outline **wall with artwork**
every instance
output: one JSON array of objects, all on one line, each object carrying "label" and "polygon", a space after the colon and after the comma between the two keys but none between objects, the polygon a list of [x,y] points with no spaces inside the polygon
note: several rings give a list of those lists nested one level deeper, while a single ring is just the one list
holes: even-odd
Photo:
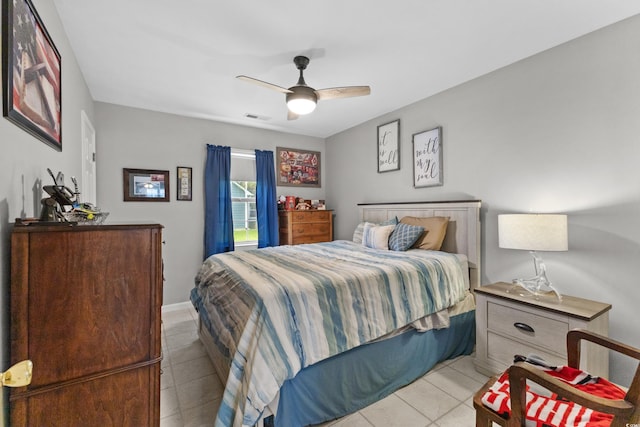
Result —
[{"label": "wall with artwork", "polygon": [[[543,254],[552,280],[563,293],[611,303],[611,335],[636,346],[640,345],[640,337],[633,322],[638,303],[638,286],[640,250],[640,169],[637,165],[640,154],[640,86],[637,79],[640,74],[640,20],[638,16],[564,44],[328,138],[325,159],[330,171],[325,180],[328,204],[339,212],[334,225],[336,238],[350,238],[358,221],[357,203],[467,199],[482,199],[482,222],[483,284],[530,275],[533,269],[530,256],[526,252],[498,248],[497,214],[519,212],[567,213],[569,225],[569,251]],[[413,135],[438,127],[442,129],[442,185],[420,187],[414,184]],[[378,126],[400,120],[400,170],[379,173],[378,148]],[[610,364],[614,380],[629,380],[630,364],[616,357]]]},{"label": "wall with artwork", "polygon": [[[277,147],[288,148],[287,156],[294,156],[286,163],[290,172],[291,185],[278,187],[278,195],[290,195],[312,200],[324,200],[326,192],[324,181],[327,172],[324,162],[324,139],[192,118],[96,102],[97,130],[98,137],[97,154],[99,159],[98,178],[98,205],[110,212],[109,221],[154,221],[164,225],[163,236],[166,243],[163,248],[165,282],[164,305],[187,301],[194,277],[202,261],[203,253],[204,218],[203,177],[206,154],[206,144],[224,145],[241,150],[272,150],[275,158]],[[164,181],[169,190],[161,198],[145,197],[144,183],[153,188],[158,174],[168,174]],[[178,180],[178,167],[190,167],[191,199],[178,200],[183,185]],[[123,175],[123,168],[137,171],[130,176],[137,177],[138,189],[136,194]],[[158,194],[151,187],[149,194]],[[125,201],[125,190],[128,198],[135,201]]]},{"label": "wall with artwork", "polygon": [[[33,0],[34,6],[62,58],[61,81],[62,112],[59,127],[62,131],[62,152],[5,118],[0,118],[0,144],[2,152],[0,156],[0,304],[3,308],[0,317],[0,366],[6,370],[9,359],[8,351],[9,325],[8,310],[4,309],[8,304],[10,253],[10,231],[15,218],[38,216],[41,210],[42,185],[53,184],[47,172],[47,167],[56,173],[61,170],[65,176],[65,183],[70,184],[70,176],[81,177],[81,140],[80,133],[81,111],[85,112],[90,121],[95,123],[92,99],[78,66],[52,0]],[[0,415],[0,426],[4,424],[4,410]],[[1,400],[4,394],[0,394],[0,406],[5,407],[5,402]],[[3,12],[6,5],[3,1]]]}]

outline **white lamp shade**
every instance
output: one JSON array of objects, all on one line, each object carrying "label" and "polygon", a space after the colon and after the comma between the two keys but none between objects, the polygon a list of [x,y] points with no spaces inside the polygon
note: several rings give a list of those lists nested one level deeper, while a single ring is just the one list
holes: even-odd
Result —
[{"label": "white lamp shade", "polygon": [[498,216],[499,248],[516,249],[535,251],[568,251],[567,215],[558,214],[504,214]]}]

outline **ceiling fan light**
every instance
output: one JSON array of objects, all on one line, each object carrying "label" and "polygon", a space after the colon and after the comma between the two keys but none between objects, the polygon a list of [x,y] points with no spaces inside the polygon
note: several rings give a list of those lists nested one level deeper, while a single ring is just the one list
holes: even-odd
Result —
[{"label": "ceiling fan light", "polygon": [[303,115],[311,113],[316,108],[317,97],[313,89],[305,86],[297,86],[290,89],[294,92],[287,94],[286,98],[288,109],[292,112],[298,115]]},{"label": "ceiling fan light", "polygon": [[298,115],[305,115],[310,113],[315,110],[316,104],[314,101],[308,99],[302,98],[295,99],[291,99],[287,101],[287,105],[289,110],[294,113]]}]

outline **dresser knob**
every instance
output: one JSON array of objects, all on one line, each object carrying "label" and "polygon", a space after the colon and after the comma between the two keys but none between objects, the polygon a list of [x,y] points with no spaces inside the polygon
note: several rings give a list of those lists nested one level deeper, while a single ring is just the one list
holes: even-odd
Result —
[{"label": "dresser knob", "polygon": [[535,333],[535,330],[530,326],[524,323],[519,322],[515,322],[517,323],[514,323],[514,327],[522,331],[528,332],[531,333]]}]

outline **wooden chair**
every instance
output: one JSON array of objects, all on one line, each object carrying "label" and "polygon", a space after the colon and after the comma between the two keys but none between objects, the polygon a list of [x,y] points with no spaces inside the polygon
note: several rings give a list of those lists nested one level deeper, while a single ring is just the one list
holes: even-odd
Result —
[{"label": "wooden chair", "polygon": [[[484,394],[497,380],[500,376],[494,376],[474,395],[473,404],[476,411],[476,427],[490,427],[495,423],[504,427],[524,427],[526,406],[525,401],[525,388],[526,380],[532,381],[568,400],[597,411],[614,415],[611,427],[619,427],[640,426],[640,362],[637,368],[624,400],[612,400],[594,396],[577,389],[563,382],[524,362],[518,362],[508,368],[510,388],[511,414],[510,418],[504,418],[483,404],[481,399]],[[640,350],[597,334],[584,330],[576,329],[568,332],[567,341],[568,367],[579,368],[580,356],[580,341],[584,340],[592,342],[633,358],[640,361]]]}]

